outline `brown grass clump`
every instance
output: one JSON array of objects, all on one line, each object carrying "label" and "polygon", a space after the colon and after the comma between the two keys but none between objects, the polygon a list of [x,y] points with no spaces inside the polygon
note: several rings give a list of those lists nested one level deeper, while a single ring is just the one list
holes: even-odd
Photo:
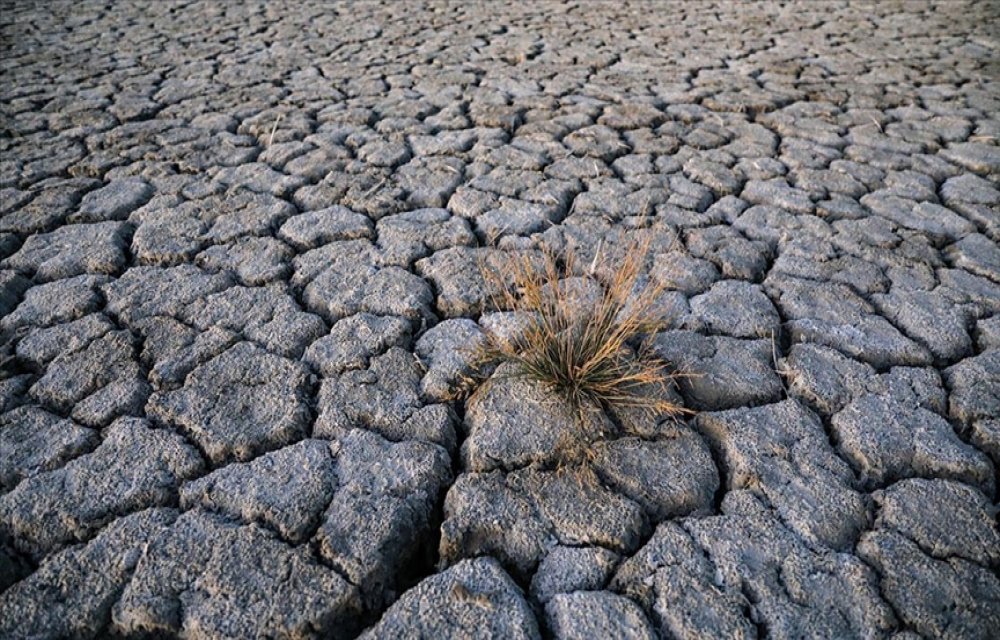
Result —
[{"label": "brown grass clump", "polygon": [[488,335],[481,356],[484,361],[513,363],[517,375],[532,380],[565,399],[575,410],[629,408],[659,415],[675,415],[689,411],[666,399],[668,389],[676,376],[652,350],[648,337],[665,329],[667,319],[657,312],[657,302],[663,288],[639,279],[649,248],[648,241],[630,248],[596,300],[583,294],[580,280],[566,279],[573,271],[573,256],[568,254],[561,269],[555,255],[547,254],[541,262],[527,257],[515,259],[502,271],[488,271],[484,274],[495,293],[493,306],[523,313],[525,323],[522,329],[508,336]]}]

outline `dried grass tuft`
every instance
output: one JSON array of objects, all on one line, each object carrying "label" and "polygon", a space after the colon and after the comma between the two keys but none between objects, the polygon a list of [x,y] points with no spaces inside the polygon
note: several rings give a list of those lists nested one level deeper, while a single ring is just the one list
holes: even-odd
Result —
[{"label": "dried grass tuft", "polygon": [[[486,345],[480,349],[479,358],[484,362],[511,362],[517,375],[531,380],[563,398],[576,410],[627,408],[658,415],[678,415],[689,411],[669,401],[668,390],[677,376],[652,350],[649,337],[666,328],[667,319],[657,312],[657,301],[664,288],[640,278],[649,247],[649,241],[632,246],[607,282],[602,282],[602,292],[597,300],[587,299],[569,276],[573,272],[573,255],[567,255],[562,262],[549,252],[542,261],[525,257],[515,258],[502,269],[484,270],[483,274],[493,295],[492,307],[522,312],[525,322],[524,328],[510,335],[499,336],[488,333]],[[593,274],[596,264],[591,264],[589,271]]]}]

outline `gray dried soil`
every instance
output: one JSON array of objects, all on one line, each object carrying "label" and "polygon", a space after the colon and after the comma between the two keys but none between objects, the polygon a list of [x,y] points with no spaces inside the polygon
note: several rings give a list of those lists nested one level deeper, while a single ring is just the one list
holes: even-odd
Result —
[{"label": "gray dried soil", "polygon": [[[1000,413],[1000,3],[974,0],[612,3],[547,1],[517,5],[431,0],[419,3],[0,2],[0,638],[184,637],[189,638],[988,638],[1000,627],[1000,531],[996,522]],[[653,248],[642,276],[667,287],[659,302],[673,324],[654,341],[659,354],[687,372],[675,400],[701,413],[682,422],[596,413],[588,426],[608,432],[584,469],[560,464],[558,450],[577,423],[550,395],[501,371],[467,400],[458,393],[476,368],[469,355],[485,331],[514,332],[522,318],[495,310],[479,268],[547,250],[576,252],[580,286],[592,288],[628,247],[648,237]]]}]

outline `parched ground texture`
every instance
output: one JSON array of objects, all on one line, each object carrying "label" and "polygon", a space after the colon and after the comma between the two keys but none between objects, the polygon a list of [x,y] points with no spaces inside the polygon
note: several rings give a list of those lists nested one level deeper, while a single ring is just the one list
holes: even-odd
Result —
[{"label": "parched ground texture", "polygon": [[[3,2],[0,151],[0,638],[127,637],[612,638],[990,637],[1000,626],[1000,533],[996,522],[1000,419],[1000,3],[946,2],[639,3],[540,2],[507,9],[496,3]],[[659,354],[695,376],[681,380],[679,398],[698,415],[678,422],[619,413],[597,417],[614,436],[594,446],[587,467],[562,465],[553,452],[573,421],[539,389],[503,375],[465,400],[456,396],[484,330],[513,331],[519,318],[490,308],[480,267],[547,250],[573,253],[591,288],[634,241],[652,240],[644,278],[667,286],[660,302],[673,324],[655,339]]]}]

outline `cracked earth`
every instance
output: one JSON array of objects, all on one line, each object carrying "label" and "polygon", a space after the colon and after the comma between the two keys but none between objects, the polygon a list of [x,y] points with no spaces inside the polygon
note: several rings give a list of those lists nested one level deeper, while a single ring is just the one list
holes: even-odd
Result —
[{"label": "cracked earth", "polygon": [[[0,638],[185,637],[803,638],[988,638],[1000,627],[1000,535],[996,518],[1000,431],[1000,7],[996,2],[603,4],[545,2],[518,8],[432,0],[421,4],[146,2],[1,4],[0,116]],[[511,331],[518,319],[493,307],[479,267],[545,251],[574,252],[580,265],[603,264],[646,238],[653,243],[643,277],[667,287],[659,302],[672,324],[654,339],[659,354],[694,377],[681,378],[677,398],[697,415],[681,421],[608,414],[617,435],[594,446],[587,470],[561,466],[552,451],[571,422],[532,384],[501,379],[466,398],[458,394],[483,331]]]}]

